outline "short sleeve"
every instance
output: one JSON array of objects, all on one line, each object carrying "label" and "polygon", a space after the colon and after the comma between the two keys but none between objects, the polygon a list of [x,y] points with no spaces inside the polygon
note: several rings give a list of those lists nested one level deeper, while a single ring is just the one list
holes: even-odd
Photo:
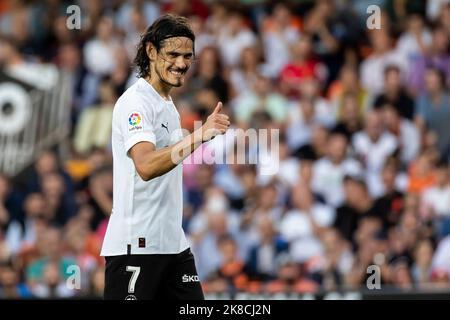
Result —
[{"label": "short sleeve", "polygon": [[124,107],[118,119],[121,134],[123,138],[125,151],[128,155],[129,150],[136,144],[140,142],[149,142],[156,145],[156,137],[154,131],[154,112],[152,106],[144,107],[142,103],[131,103]]}]

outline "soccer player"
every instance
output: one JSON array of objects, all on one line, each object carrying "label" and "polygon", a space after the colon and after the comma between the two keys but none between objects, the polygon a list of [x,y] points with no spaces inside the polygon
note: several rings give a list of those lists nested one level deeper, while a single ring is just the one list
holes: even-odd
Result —
[{"label": "soccer player", "polygon": [[140,42],[135,60],[140,78],[118,100],[114,108],[112,124],[113,182],[113,207],[101,253],[106,258],[105,285],[104,299],[204,299],[192,254],[182,228],[183,201],[182,196],[182,161],[204,142],[226,132],[230,124],[228,116],[220,113],[223,103],[219,102],[202,127],[184,137],[181,132],[179,114],[169,94],[172,88],[182,86],[194,56],[194,45],[195,37],[185,18],[164,14],[147,29]]}]

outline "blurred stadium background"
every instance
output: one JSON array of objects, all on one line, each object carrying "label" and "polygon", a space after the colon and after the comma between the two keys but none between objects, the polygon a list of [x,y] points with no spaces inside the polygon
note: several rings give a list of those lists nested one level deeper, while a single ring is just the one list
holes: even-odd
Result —
[{"label": "blurred stadium background", "polygon": [[[200,277],[208,298],[299,298],[450,297],[450,110],[449,95],[450,73],[450,5],[448,0],[348,0],[322,1],[300,0],[282,1],[246,0],[239,1],[187,0],[146,1],[102,0],[1,0],[0,11],[0,298],[102,298],[104,262],[98,255],[112,205],[112,181],[110,139],[112,109],[117,98],[137,79],[131,63],[141,33],[161,14],[170,12],[189,17],[196,34],[196,59],[185,86],[173,93],[184,128],[192,129],[194,121],[203,119],[221,99],[236,128],[280,129],[280,170],[272,177],[262,175],[260,165],[184,165],[185,207],[184,226],[192,244]],[[366,24],[370,4],[381,7],[381,29],[368,30]],[[81,29],[69,30],[67,7],[74,4],[80,6]],[[212,148],[227,155],[234,145],[217,138],[204,148]],[[67,285],[74,271],[69,266],[79,267],[80,288],[73,290]],[[380,290],[369,288],[378,275],[382,285]]]}]

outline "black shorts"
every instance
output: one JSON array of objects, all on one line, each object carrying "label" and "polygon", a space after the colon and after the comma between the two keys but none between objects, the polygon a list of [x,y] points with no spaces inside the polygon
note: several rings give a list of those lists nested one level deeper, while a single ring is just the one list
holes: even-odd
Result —
[{"label": "black shorts", "polygon": [[158,299],[177,300],[203,300],[204,296],[196,269],[193,255],[189,249],[177,254],[164,254],[130,255],[112,256],[106,257],[105,284],[104,299],[126,300]]}]

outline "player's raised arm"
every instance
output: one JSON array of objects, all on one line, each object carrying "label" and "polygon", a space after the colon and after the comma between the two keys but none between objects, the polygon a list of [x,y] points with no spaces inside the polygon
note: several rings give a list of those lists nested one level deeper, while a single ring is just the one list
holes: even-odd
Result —
[{"label": "player's raised arm", "polygon": [[228,115],[221,113],[222,107],[222,102],[218,102],[214,110],[203,125],[191,134],[185,137],[180,141],[171,146],[156,150],[155,145],[149,142],[142,142],[138,143],[131,148],[129,152],[130,157],[133,159],[137,172],[144,181],[148,181],[156,177],[163,175],[172,169],[180,163],[204,142],[209,141],[217,135],[225,133],[230,124]]}]

